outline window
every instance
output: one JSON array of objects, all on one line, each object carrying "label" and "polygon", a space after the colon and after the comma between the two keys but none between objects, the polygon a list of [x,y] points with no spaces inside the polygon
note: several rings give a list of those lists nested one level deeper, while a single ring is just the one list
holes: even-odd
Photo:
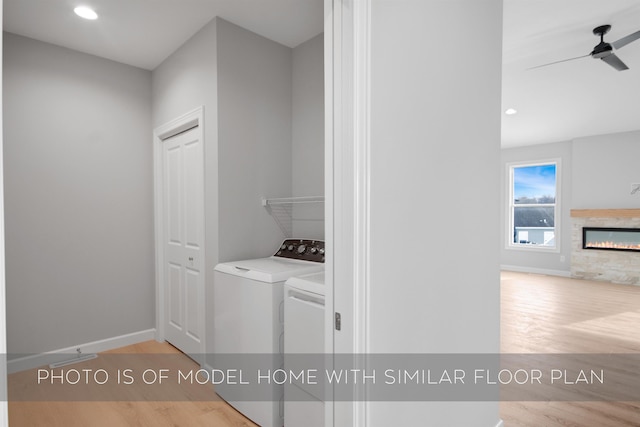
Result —
[{"label": "window", "polygon": [[558,170],[559,160],[550,162],[509,165],[510,182],[509,209],[509,247],[526,248],[535,248],[547,250],[557,250],[558,223],[557,219],[558,205]]}]

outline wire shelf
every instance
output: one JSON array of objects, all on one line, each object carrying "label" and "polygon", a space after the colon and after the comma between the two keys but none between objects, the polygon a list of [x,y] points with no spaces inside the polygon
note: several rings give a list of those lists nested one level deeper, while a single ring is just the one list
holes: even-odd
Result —
[{"label": "wire shelf", "polygon": [[303,197],[273,198],[262,198],[262,204],[272,216],[280,229],[287,238],[291,238],[293,230],[293,213],[295,205],[304,204],[324,203],[324,196],[307,196]]}]

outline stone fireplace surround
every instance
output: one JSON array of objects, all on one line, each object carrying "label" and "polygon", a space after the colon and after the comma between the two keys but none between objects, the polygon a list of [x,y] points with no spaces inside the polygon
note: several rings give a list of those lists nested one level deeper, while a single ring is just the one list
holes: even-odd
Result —
[{"label": "stone fireplace surround", "polygon": [[572,229],[571,277],[592,280],[608,281],[616,283],[636,285],[640,286],[640,253],[632,252],[582,249],[582,227],[591,227],[640,228],[640,209],[571,209]]}]

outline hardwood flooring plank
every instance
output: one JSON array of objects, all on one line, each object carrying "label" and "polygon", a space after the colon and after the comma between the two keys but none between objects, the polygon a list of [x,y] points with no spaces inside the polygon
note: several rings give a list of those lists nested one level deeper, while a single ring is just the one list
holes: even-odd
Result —
[{"label": "hardwood flooring plank", "polygon": [[[107,387],[106,397],[111,401],[9,401],[9,422],[11,427],[164,427],[255,427],[257,426],[221,399],[215,392],[212,386],[199,386],[178,391],[185,400],[175,401],[144,401],[147,391],[142,383],[137,383],[126,388],[124,392],[120,389],[115,390],[110,394]],[[127,368],[139,363],[138,372],[161,361],[163,367],[188,369],[199,369],[198,365],[169,344],[150,341],[102,353],[97,359],[70,366],[79,369],[103,369],[110,371],[116,370],[118,361],[127,361]],[[51,395],[49,390],[41,386],[34,386],[34,369],[9,375],[9,386],[12,390],[19,389],[24,390],[24,396],[32,396],[33,400]],[[141,357],[126,357],[129,355],[138,355]],[[123,358],[113,357],[122,354]]]},{"label": "hardwood flooring plank", "polygon": [[[501,352],[508,353],[640,353],[640,287],[525,273],[503,272],[501,276]],[[554,402],[500,402],[500,413],[506,427],[640,427],[640,402]]]}]

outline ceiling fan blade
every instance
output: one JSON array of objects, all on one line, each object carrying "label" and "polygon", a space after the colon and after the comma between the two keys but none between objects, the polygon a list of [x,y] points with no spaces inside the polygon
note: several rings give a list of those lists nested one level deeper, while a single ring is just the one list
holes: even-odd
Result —
[{"label": "ceiling fan blade", "polygon": [[614,42],[610,43],[615,49],[619,49],[624,46],[636,40],[640,39],[640,31],[636,32],[628,35]]},{"label": "ceiling fan blade", "polygon": [[614,68],[619,71],[627,70],[628,68],[614,53],[611,54],[601,58],[601,60],[605,62]]},{"label": "ceiling fan blade", "polygon": [[526,69],[529,70],[530,70],[548,66],[564,62],[566,62],[570,61],[587,57],[591,55],[591,54],[581,56],[567,59],[566,59],[545,64],[529,68]]}]

